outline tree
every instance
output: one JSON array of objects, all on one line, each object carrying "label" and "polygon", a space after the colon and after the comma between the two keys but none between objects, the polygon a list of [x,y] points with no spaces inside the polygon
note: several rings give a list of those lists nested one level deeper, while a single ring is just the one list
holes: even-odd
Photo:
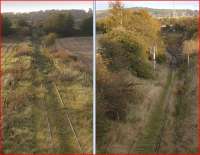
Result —
[{"label": "tree", "polygon": [[114,29],[121,27],[129,33],[132,33],[132,35],[141,37],[145,45],[144,49],[148,54],[149,49],[153,47],[155,45],[157,45],[158,53],[161,58],[164,53],[164,45],[162,42],[160,25],[159,21],[150,16],[147,11],[143,10],[134,11],[126,9],[124,9],[122,4],[120,2],[110,3],[111,8],[109,11],[109,16],[103,19],[100,19],[97,23],[98,30],[102,30],[103,33],[108,33]]},{"label": "tree", "polygon": [[9,36],[7,35],[11,34],[12,28],[11,27],[12,25],[10,19],[7,17],[3,16],[3,26],[2,24],[3,30],[3,35],[5,36]]},{"label": "tree", "polygon": [[21,17],[17,19],[16,24],[18,27],[24,27],[29,26],[27,22],[24,18]]},{"label": "tree", "polygon": [[83,35],[92,35],[93,33],[93,16],[91,16],[87,18],[82,21],[80,28]]},{"label": "tree", "polygon": [[117,2],[113,2],[109,3],[109,8],[110,6],[109,12],[109,16],[105,18],[100,20],[96,23],[98,23],[98,28],[102,29],[106,32],[110,31],[113,28],[120,26],[123,26],[124,22],[123,19],[123,15],[126,13],[128,13],[128,11],[125,11],[121,2],[119,1],[115,1]]},{"label": "tree", "polygon": [[44,26],[43,25],[44,29],[47,33],[54,32],[52,33],[56,33],[60,36],[71,36],[74,32],[74,20],[72,15],[71,14],[57,13],[58,14],[53,14],[49,15],[49,16],[46,21],[45,19]]},{"label": "tree", "polygon": [[59,32],[63,33],[62,32],[67,34],[64,35],[73,35],[74,31],[74,19],[72,15],[71,14],[67,14],[65,18],[64,17],[65,21],[63,22],[63,26],[61,31]]},{"label": "tree", "polygon": [[110,11],[111,17],[113,21],[117,24],[118,22],[118,25],[122,26],[124,22],[123,20],[123,16],[125,13],[124,7],[122,3],[120,3],[122,2],[118,0],[114,2],[110,2],[109,7],[111,8]]},{"label": "tree", "polygon": [[189,67],[190,61],[190,55],[196,53],[198,53],[198,41],[196,40],[186,40],[185,42],[184,40],[183,47],[183,53],[187,55],[187,61]]},{"label": "tree", "polygon": [[152,77],[151,72],[152,71],[151,66],[149,62],[150,55],[151,53],[149,52],[152,47],[156,45],[158,50],[157,54],[158,54],[160,59],[164,53],[164,45],[161,37],[160,26],[159,21],[155,19],[151,16],[144,10],[135,11],[124,9],[123,5],[118,1],[110,4],[111,9],[109,11],[109,16],[103,19],[98,22],[98,26],[103,30],[104,34],[100,41],[101,51],[102,57],[108,61],[108,67],[114,71],[115,70],[126,69],[130,71],[134,74],[141,77],[146,78]]},{"label": "tree", "polygon": [[117,3],[111,3],[110,5],[111,9],[109,11],[109,16],[105,18],[98,21],[98,26],[100,26],[107,32],[111,31],[114,28],[118,27],[122,27],[125,29],[133,31],[136,33],[140,33],[140,35],[144,37],[145,41],[151,44],[161,39],[159,37],[160,29],[160,25],[159,21],[150,16],[147,11],[143,10],[135,11],[124,9],[122,4],[119,2],[115,2]]},{"label": "tree", "polygon": [[100,38],[99,42],[101,47],[101,51],[100,52],[102,56],[103,59],[108,62],[107,65],[109,69],[113,71],[128,70],[140,77],[147,78],[148,78],[152,77],[151,72],[152,70],[148,62],[148,55],[146,51],[147,47],[145,43],[143,38],[139,35],[131,31],[129,31],[121,27],[119,27],[105,34]]},{"label": "tree", "polygon": [[31,34],[31,27],[26,20],[22,17],[18,17],[16,20],[15,27],[15,32],[16,32],[18,36],[27,36]]}]

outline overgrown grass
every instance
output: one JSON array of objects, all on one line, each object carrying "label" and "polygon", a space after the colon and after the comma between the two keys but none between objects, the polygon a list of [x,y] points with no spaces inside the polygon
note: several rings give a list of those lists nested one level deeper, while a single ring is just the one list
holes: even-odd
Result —
[{"label": "overgrown grass", "polygon": [[[186,145],[188,144],[184,144],[183,138],[186,133],[183,132],[184,127],[184,123],[187,118],[192,115],[192,106],[197,106],[196,101],[197,103],[197,73],[196,75],[197,69],[197,55],[196,57],[195,55],[191,57],[190,66],[189,66],[185,63],[183,63],[180,67],[178,74],[178,80],[180,81],[177,85],[176,98],[176,102],[174,116],[175,120],[175,130],[174,130],[176,137],[175,143],[178,145],[183,144],[181,145]],[[192,144],[190,145],[194,147],[189,148],[185,148],[183,152],[194,153],[196,153],[198,149],[197,148],[197,142],[196,140],[196,144]],[[194,121],[196,120],[192,120],[190,121]]]},{"label": "overgrown grass", "polygon": [[174,72],[173,74],[171,70],[168,75],[167,80],[162,93],[161,94],[159,101],[156,103],[155,107],[152,112],[147,123],[146,128],[145,128],[143,133],[140,137],[135,146],[136,147],[131,149],[133,150],[134,148],[134,152],[139,153],[155,153],[155,150],[154,150],[158,135],[160,132],[162,126],[162,122],[165,114],[164,109],[165,100],[168,100],[165,98],[169,97],[167,95],[170,90],[170,86],[172,83],[174,79]]}]

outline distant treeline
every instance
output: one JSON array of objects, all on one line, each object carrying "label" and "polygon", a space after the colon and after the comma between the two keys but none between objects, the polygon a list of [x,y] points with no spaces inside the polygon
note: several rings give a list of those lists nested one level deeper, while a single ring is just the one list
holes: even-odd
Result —
[{"label": "distant treeline", "polygon": [[15,14],[11,13],[7,13],[3,14],[3,36],[7,36],[12,35],[19,37],[23,37],[32,35],[31,34],[33,29],[38,29],[41,35],[41,36],[46,35],[50,33],[55,33],[58,37],[79,36],[87,35],[92,35],[93,29],[93,22],[92,9],[87,12],[83,10],[76,10],[64,11],[52,10],[50,11],[43,11],[27,13],[19,13]]}]

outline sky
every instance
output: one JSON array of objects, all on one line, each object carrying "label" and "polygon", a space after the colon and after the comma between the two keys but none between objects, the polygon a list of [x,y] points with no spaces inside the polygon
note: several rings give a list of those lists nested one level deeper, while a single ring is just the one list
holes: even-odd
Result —
[{"label": "sky", "polygon": [[[24,1],[1,1],[2,5],[1,8],[2,12],[16,12],[14,13],[21,12],[27,12],[45,10],[57,9],[60,10],[64,9],[68,10],[69,9],[82,9],[87,11],[88,9],[93,7],[92,1],[45,1],[28,1],[30,2]],[[168,9],[187,9],[198,10],[198,1],[175,1],[177,2],[170,1],[144,1],[127,1],[122,3],[125,5],[123,6],[128,7],[147,7],[151,8]],[[101,10],[108,9],[108,1],[97,1],[96,4],[96,8],[97,10]]]},{"label": "sky", "polygon": [[14,13],[23,12],[39,11],[42,10],[50,10],[54,9],[61,10],[78,9],[82,9],[87,11],[90,9],[88,8],[93,8],[93,2],[91,1],[73,1],[75,2],[69,1],[47,1],[49,2],[41,1],[28,1],[30,2],[24,1],[1,1],[1,8],[2,12],[16,12]]},{"label": "sky", "polygon": [[[197,0],[195,1],[124,1],[123,3],[126,8],[133,7],[145,7],[161,9],[184,9],[199,10],[199,5]],[[104,1],[98,1],[100,2],[96,2],[96,9],[99,10],[103,10],[108,8],[108,2]]]}]

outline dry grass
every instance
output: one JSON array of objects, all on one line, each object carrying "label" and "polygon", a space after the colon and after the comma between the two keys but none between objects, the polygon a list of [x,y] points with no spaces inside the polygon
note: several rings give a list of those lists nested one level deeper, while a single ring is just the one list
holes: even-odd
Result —
[{"label": "dry grass", "polygon": [[61,52],[61,50],[59,51],[53,52],[53,57],[57,58],[63,61],[64,62],[77,61],[77,57],[69,53],[62,50]]},{"label": "dry grass", "polygon": [[26,56],[31,56],[32,52],[32,48],[30,44],[24,43],[20,43],[17,47],[15,57]]}]

